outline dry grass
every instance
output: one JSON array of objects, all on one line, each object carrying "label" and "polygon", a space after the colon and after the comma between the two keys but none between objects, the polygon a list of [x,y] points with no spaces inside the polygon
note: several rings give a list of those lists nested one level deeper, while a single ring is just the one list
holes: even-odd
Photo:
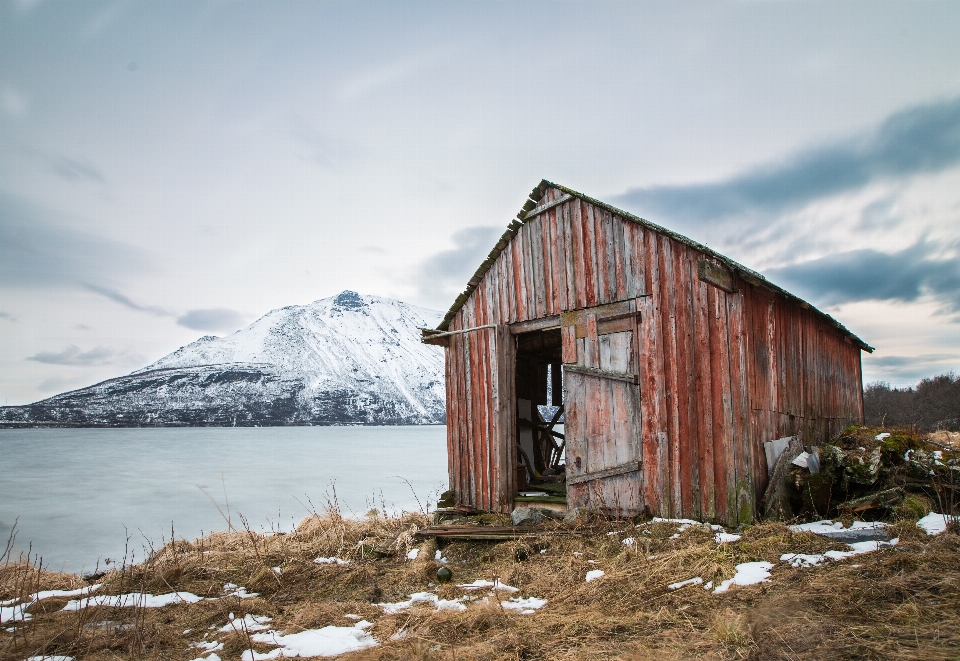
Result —
[{"label": "dry grass", "polygon": [[[236,659],[251,646],[262,653],[271,650],[241,634],[216,634],[230,613],[271,616],[273,628],[288,633],[330,625],[352,626],[347,614],[360,615],[374,624],[370,631],[382,645],[348,655],[349,659],[689,659],[956,659],[960,654],[960,536],[948,533],[929,538],[909,521],[897,523],[898,547],[815,568],[797,569],[778,563],[770,582],[714,594],[694,585],[671,591],[666,585],[696,576],[716,581],[731,577],[737,563],[762,559],[777,563],[782,552],[822,552],[838,546],[810,533],[796,534],[779,522],[750,527],[739,542],[717,546],[710,531],[694,526],[673,539],[675,525],[590,520],[569,528],[566,534],[499,543],[454,542],[440,547],[454,573],[454,583],[436,586],[435,541],[424,542],[416,562],[405,557],[416,544],[410,532],[429,523],[420,515],[347,520],[331,511],[304,520],[293,534],[266,536],[240,531],[166,544],[138,566],[117,568],[105,576],[100,593],[189,591],[211,600],[151,609],[102,607],[64,613],[61,597],[38,602],[29,609],[33,619],[0,632],[0,661],[19,661],[38,654],[62,654],[84,659],[194,659],[202,654],[190,642],[215,638],[224,643],[220,659]],[[415,591],[432,591],[446,599],[466,594],[454,584],[496,577],[520,589],[520,595],[546,598],[549,604],[531,616],[504,610],[496,600],[472,604],[463,612],[416,608],[388,616],[376,603],[402,600]],[[69,589],[85,585],[78,577],[41,571],[22,563],[0,569],[0,599],[10,599],[43,589]],[[225,582],[243,586],[261,596],[247,599],[222,596]],[[312,559],[322,556],[350,559],[349,565],[317,565]],[[586,584],[587,570],[604,569],[604,578]],[[630,547],[620,541],[628,536],[637,540]],[[391,640],[402,629],[406,637]]]}]

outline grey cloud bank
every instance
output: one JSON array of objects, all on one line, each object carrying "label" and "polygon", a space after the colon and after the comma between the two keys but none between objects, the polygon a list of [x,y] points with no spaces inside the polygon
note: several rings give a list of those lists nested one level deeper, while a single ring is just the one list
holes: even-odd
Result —
[{"label": "grey cloud bank", "polygon": [[956,257],[942,258],[935,257],[936,247],[923,241],[897,252],[889,253],[868,249],[839,252],[817,259],[767,270],[767,275],[799,295],[829,305],[868,300],[913,302],[925,294],[933,296],[948,313],[960,312],[960,261]]},{"label": "grey cloud bank", "polygon": [[245,325],[246,316],[239,312],[224,308],[216,308],[214,309],[205,309],[191,310],[177,318],[177,323],[182,326],[196,330],[225,331],[237,330]]},{"label": "grey cloud bank", "polygon": [[58,352],[41,352],[33,356],[28,357],[27,360],[56,365],[74,365],[79,366],[108,364],[112,362],[115,351],[104,347],[98,347],[85,351],[74,345],[70,345]]},{"label": "grey cloud bank", "polygon": [[960,97],[946,101],[913,107],[894,114],[868,135],[804,151],[780,162],[769,163],[720,182],[630,189],[614,201],[637,210],[646,217],[682,220],[694,224],[710,223],[724,217],[761,214],[774,215],[809,204],[821,198],[859,189],[880,178],[899,178],[940,171],[957,165],[960,160]]},{"label": "grey cloud bank", "polygon": [[19,199],[0,190],[0,285],[18,287],[80,287],[84,281],[110,282],[126,277],[145,274],[153,268],[154,257],[145,250],[69,226],[64,222],[53,221],[59,214]]}]

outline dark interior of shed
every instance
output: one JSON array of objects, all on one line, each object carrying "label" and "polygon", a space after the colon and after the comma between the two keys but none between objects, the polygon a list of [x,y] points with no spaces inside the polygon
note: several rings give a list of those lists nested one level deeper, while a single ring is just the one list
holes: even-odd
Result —
[{"label": "dark interior of shed", "polygon": [[[562,432],[563,410],[562,349],[560,329],[554,328],[517,335],[515,388],[517,400],[517,468],[518,500],[536,500],[565,498],[564,469],[564,436]],[[524,496],[525,493],[546,494]]]}]

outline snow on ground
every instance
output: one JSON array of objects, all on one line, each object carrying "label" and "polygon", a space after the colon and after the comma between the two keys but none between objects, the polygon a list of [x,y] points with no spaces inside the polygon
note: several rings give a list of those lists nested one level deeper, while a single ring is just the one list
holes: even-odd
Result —
[{"label": "snow on ground", "polygon": [[209,652],[221,651],[224,647],[224,643],[214,640],[212,641],[202,641],[191,643],[190,647],[197,648],[204,650],[201,654],[205,654]]},{"label": "snow on ground", "polygon": [[935,513],[931,513],[918,520],[917,525],[925,531],[929,535],[937,535],[945,531],[948,519],[947,515]]},{"label": "snow on ground", "polygon": [[377,646],[380,642],[365,630],[373,625],[364,619],[351,627],[326,626],[320,629],[307,630],[289,635],[284,635],[274,631],[252,634],[251,639],[256,642],[279,646],[269,653],[259,653],[253,650],[245,650],[241,656],[242,661],[261,661],[281,657],[332,657]]},{"label": "snow on ground", "polygon": [[[693,526],[703,526],[704,523],[688,519],[678,519],[655,517],[648,523],[673,523],[679,525],[679,531],[683,532],[687,529]],[[709,524],[712,531],[716,532],[720,532],[724,531],[723,525]],[[640,524],[640,526],[646,525],[648,524]]]},{"label": "snow on ground", "polygon": [[770,571],[773,567],[773,564],[765,561],[749,562],[736,565],[736,573],[733,578],[725,580],[713,590],[714,594],[722,593],[727,591],[731,585],[738,585],[742,586],[754,584],[768,580],[770,576]]},{"label": "snow on ground", "polygon": [[525,598],[517,597],[513,597],[510,599],[499,603],[505,609],[518,611],[522,614],[531,614],[546,604],[548,600],[534,597]]},{"label": "snow on ground", "polygon": [[457,587],[468,590],[475,590],[487,588],[498,591],[515,592],[519,592],[518,588],[507,585],[503,583],[498,579],[494,579],[494,581],[490,581],[483,579],[478,579],[471,583],[463,584],[458,584]]},{"label": "snow on ground", "polygon": [[590,582],[598,579],[604,576],[605,572],[602,570],[596,569],[598,570],[592,570],[587,572],[585,578],[585,582]]},{"label": "snow on ground", "polygon": [[718,544],[733,542],[738,541],[741,537],[741,535],[731,533],[723,532],[716,532],[715,535],[715,542]]},{"label": "snow on ground", "polygon": [[781,555],[780,560],[789,564],[794,567],[810,567],[819,565],[827,559],[838,561],[857,555],[871,552],[885,548],[891,548],[899,542],[898,537],[888,541],[865,541],[845,544],[851,549],[847,551],[830,550],[822,554],[812,554],[790,553]]},{"label": "snow on ground", "polygon": [[255,616],[247,613],[242,619],[236,619],[232,613],[230,613],[228,623],[219,629],[220,632],[229,632],[234,631],[240,633],[262,631],[270,628],[264,623],[270,622],[272,618],[265,616]]},{"label": "snow on ground", "polygon": [[869,522],[854,521],[849,528],[845,528],[842,522],[836,522],[829,520],[823,520],[815,522],[788,526],[792,532],[812,532],[816,534],[833,533],[845,530],[876,529],[888,527],[886,523],[877,521]]},{"label": "snow on ground", "polygon": [[347,565],[351,562],[349,560],[345,560],[337,557],[318,557],[312,561],[317,564],[335,564],[341,566]]},{"label": "snow on ground", "polygon": [[220,656],[215,653],[211,653],[205,657],[201,656],[191,660],[192,661],[221,661]]},{"label": "snow on ground", "polygon": [[31,614],[25,611],[33,604],[44,599],[55,597],[72,597],[85,595],[100,589],[101,583],[86,587],[72,590],[47,590],[31,594],[20,603],[20,599],[16,598],[0,601],[0,624],[15,621],[26,621],[31,619]]},{"label": "snow on ground", "polygon": [[74,657],[70,656],[56,655],[48,655],[44,656],[33,656],[29,657],[24,661],[74,661]]},{"label": "snow on ground", "polygon": [[251,593],[247,592],[245,587],[239,586],[233,583],[226,583],[224,586],[224,590],[225,596],[230,596],[240,598],[240,599],[257,597],[260,593]]},{"label": "snow on ground", "polygon": [[678,589],[687,585],[695,585],[704,583],[702,577],[694,577],[689,579],[671,584],[667,586],[670,590],[674,590]]},{"label": "snow on ground", "polygon": [[419,592],[410,595],[409,599],[404,601],[389,603],[381,603],[377,605],[383,609],[385,614],[393,614],[404,611],[414,606],[419,605],[433,606],[438,610],[454,610],[461,611],[466,610],[466,606],[462,602],[468,598],[462,598],[447,600],[441,599],[435,594],[428,592]]},{"label": "snow on ground", "polygon": [[145,593],[130,593],[118,595],[103,595],[70,601],[64,606],[63,611],[76,611],[91,606],[132,607],[149,608],[163,607],[168,605],[180,603],[191,604],[202,600],[204,598],[188,592],[174,592],[156,596]]}]

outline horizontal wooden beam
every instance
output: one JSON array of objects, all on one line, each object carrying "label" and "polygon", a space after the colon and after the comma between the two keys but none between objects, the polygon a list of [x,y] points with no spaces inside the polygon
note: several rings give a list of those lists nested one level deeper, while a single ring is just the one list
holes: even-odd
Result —
[{"label": "horizontal wooden beam", "polygon": [[642,461],[635,461],[610,468],[578,475],[569,475],[566,479],[566,485],[574,484],[626,474],[642,470]]},{"label": "horizontal wooden beam", "polygon": [[561,315],[554,315],[552,316],[511,324],[509,326],[510,334],[517,334],[529,332],[546,330],[560,327]]},{"label": "horizontal wooden beam", "polygon": [[538,215],[554,207],[564,203],[572,199],[572,195],[566,194],[556,200],[536,207],[530,210],[527,214],[523,216],[523,222],[528,222]]},{"label": "horizontal wooden beam", "polygon": [[582,366],[574,364],[563,364],[564,371],[602,378],[624,381],[635,384],[639,383],[638,374],[623,372],[617,372]]},{"label": "horizontal wooden beam", "polygon": [[420,328],[422,335],[421,342],[427,344],[437,344],[442,346],[446,346],[446,339],[451,336],[484,329],[497,328],[497,324],[489,324],[476,327],[453,331],[436,332],[434,329]]}]

